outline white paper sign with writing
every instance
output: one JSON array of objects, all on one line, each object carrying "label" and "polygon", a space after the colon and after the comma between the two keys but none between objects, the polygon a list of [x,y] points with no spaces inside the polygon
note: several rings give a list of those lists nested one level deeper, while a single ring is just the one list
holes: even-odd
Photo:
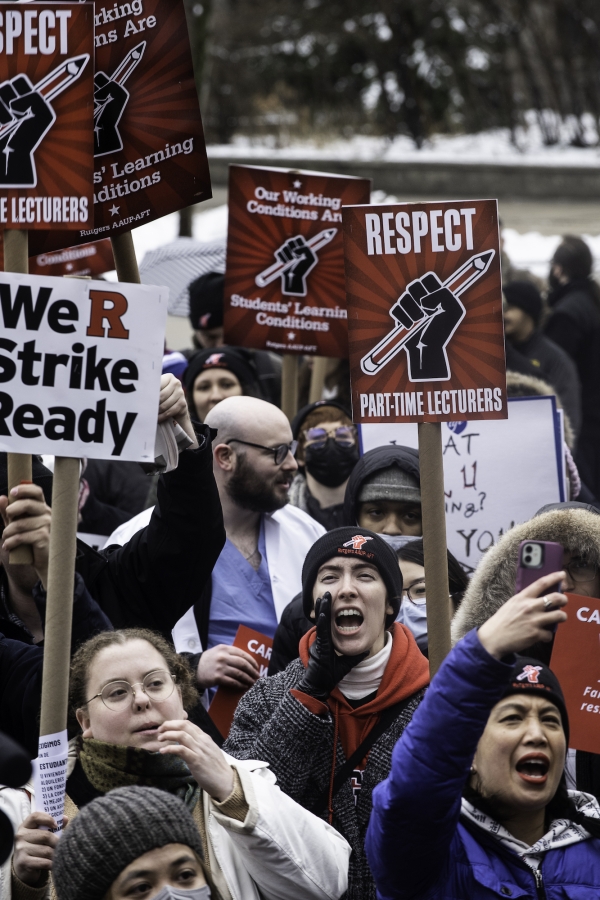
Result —
[{"label": "white paper sign with writing", "polygon": [[35,797],[35,809],[50,814],[59,826],[55,831],[62,831],[62,824],[67,775],[68,739],[66,730],[61,732],[39,737],[38,750],[38,758],[33,761]]},{"label": "white paper sign with writing", "polygon": [[142,461],[153,461],[168,294],[167,288],[127,284],[0,273],[0,450],[28,454],[52,453],[63,456]]},{"label": "white paper sign with writing", "polygon": [[[528,520],[543,505],[564,500],[564,462],[561,421],[556,409],[554,397],[508,399],[508,420],[442,423],[442,437],[448,549],[470,570],[474,569],[485,551],[514,524]],[[362,453],[383,445],[394,444],[418,448],[418,426],[414,424],[368,424],[360,426]]]}]

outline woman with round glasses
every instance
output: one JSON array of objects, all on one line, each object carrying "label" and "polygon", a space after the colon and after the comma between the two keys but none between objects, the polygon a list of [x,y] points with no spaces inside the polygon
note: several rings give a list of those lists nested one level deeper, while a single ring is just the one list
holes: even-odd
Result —
[{"label": "woman with round glasses", "polygon": [[[264,762],[241,763],[225,755],[207,734],[188,721],[186,710],[198,701],[191,671],[164,638],[142,628],[98,634],[79,649],[72,661],[70,691],[71,711],[80,729],[69,765],[65,814],[70,821],[84,805],[114,789],[133,786],[152,787],[178,796],[192,814],[202,843],[206,879],[215,898],[308,898],[340,897],[346,889],[349,846],[332,828],[300,807],[276,787],[274,777]],[[44,898],[58,836],[42,829],[55,826],[51,817],[36,810],[24,819],[16,834],[13,862],[13,897]]]},{"label": "woman with round glasses", "polygon": [[334,400],[320,400],[301,409],[292,422],[292,433],[298,444],[297,458],[299,469],[290,489],[290,502],[310,515],[329,531],[343,524],[343,505],[347,481],[359,457],[357,434],[349,413],[341,404]]}]

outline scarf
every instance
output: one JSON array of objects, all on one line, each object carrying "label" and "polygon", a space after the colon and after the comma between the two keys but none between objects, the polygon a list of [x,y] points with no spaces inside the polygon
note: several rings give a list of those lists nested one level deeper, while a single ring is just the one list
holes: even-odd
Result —
[{"label": "scarf", "polygon": [[182,800],[191,811],[195,807],[200,795],[200,789],[194,780],[185,762],[173,755],[163,755],[158,752],[151,752],[144,749],[112,744],[89,738],[79,740],[79,761],[86,778],[93,788],[103,794],[115,788],[134,785],[154,787],[176,795]]},{"label": "scarf", "polygon": [[359,700],[378,690],[380,686],[392,649],[392,637],[390,632],[386,632],[384,646],[377,654],[360,662],[343,678],[338,687],[343,696],[350,700]]},{"label": "scarf", "polygon": [[[544,853],[550,850],[581,842],[590,838],[589,832],[582,826],[567,819],[557,819],[553,821],[548,832],[531,846],[515,837],[504,827],[463,798],[461,812],[464,817],[495,837],[497,840],[523,860],[531,869],[536,870],[540,867]],[[574,800],[578,810],[591,818],[600,818],[600,807],[596,798],[589,794],[569,790],[568,794]]]}]

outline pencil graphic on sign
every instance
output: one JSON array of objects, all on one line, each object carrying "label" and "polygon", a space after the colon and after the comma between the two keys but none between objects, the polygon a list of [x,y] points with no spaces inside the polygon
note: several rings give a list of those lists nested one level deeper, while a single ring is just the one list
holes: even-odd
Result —
[{"label": "pencil graphic on sign", "polygon": [[[89,54],[84,54],[67,60],[51,72],[32,87],[32,91],[41,95],[48,104],[79,78],[89,60]],[[12,131],[17,129],[23,120],[22,115],[6,123],[0,127],[0,140]]]},{"label": "pencil graphic on sign", "polygon": [[[445,310],[440,307],[431,312],[420,311],[421,317],[408,328],[399,320],[395,326],[361,361],[361,368],[364,373],[370,375],[376,374],[402,350],[410,339],[424,332],[434,319]],[[487,272],[495,254],[495,250],[491,249],[474,255],[462,265],[441,285],[434,273],[429,273],[418,280],[419,284],[426,284],[428,277],[432,282],[431,291],[445,287],[456,299],[462,294]],[[403,294],[390,310],[390,315],[397,320],[401,318],[402,307],[399,302],[407,295]],[[413,308],[419,308],[413,297]]]},{"label": "pencil graphic on sign", "polygon": [[[255,279],[257,287],[264,288],[297,264],[298,260],[295,257],[285,261],[280,260],[258,274]],[[300,241],[303,246],[310,248],[313,254],[329,243],[336,236],[338,228],[330,228],[322,231],[306,241],[300,236],[294,240]]]},{"label": "pencil graphic on sign", "polygon": [[146,41],[143,41],[132,49],[126,56],[114,72],[110,80],[120,85],[124,84],[143,57],[146,46]]}]

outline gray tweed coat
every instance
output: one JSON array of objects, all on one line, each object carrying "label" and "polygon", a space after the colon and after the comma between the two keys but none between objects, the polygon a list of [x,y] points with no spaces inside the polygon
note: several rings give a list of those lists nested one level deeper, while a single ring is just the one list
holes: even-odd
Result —
[{"label": "gray tweed coat", "polygon": [[[319,798],[329,789],[333,757],[334,722],[332,716],[322,717],[314,715],[289,693],[300,681],[305,667],[300,660],[294,660],[284,671],[268,678],[261,678],[240,700],[224,750],[237,759],[258,759],[267,761],[275,774],[281,789],[304,807],[327,819],[327,808],[317,808]],[[333,800],[333,825],[346,839],[352,848],[349,871],[349,885],[346,900],[376,900],[375,886],[364,850],[364,842],[371,809],[373,788],[390,774],[392,749],[410,720],[424,693],[419,690],[374,744],[369,754],[356,806],[349,780],[343,785]],[[338,737],[336,763],[336,772],[346,759]]]}]

